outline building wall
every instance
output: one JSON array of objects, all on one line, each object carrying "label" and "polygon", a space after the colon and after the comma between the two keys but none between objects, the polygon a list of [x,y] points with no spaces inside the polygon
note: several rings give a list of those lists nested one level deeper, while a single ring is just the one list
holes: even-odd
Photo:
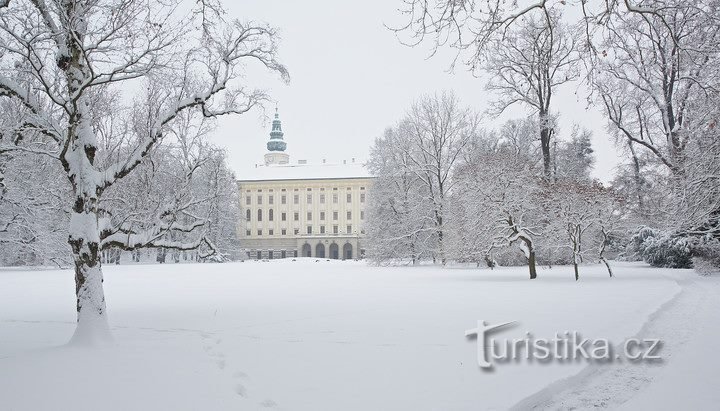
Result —
[{"label": "building wall", "polygon": [[[241,208],[241,220],[238,226],[239,238],[248,258],[280,258],[284,257],[306,256],[309,245],[311,257],[335,258],[331,251],[337,250],[337,257],[341,259],[348,257],[355,258],[361,257],[365,230],[364,225],[367,200],[367,193],[372,182],[372,178],[344,178],[338,179],[239,181]],[[248,209],[250,218],[246,220]]]}]

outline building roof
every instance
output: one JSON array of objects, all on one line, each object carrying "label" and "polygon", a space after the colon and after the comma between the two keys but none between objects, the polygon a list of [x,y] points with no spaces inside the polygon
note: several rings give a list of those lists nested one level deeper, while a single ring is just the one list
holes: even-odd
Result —
[{"label": "building roof", "polygon": [[262,181],[285,180],[319,180],[342,179],[365,178],[372,178],[372,176],[363,163],[349,163],[347,164],[300,164],[278,165],[259,165],[246,173],[239,175],[238,181]]}]

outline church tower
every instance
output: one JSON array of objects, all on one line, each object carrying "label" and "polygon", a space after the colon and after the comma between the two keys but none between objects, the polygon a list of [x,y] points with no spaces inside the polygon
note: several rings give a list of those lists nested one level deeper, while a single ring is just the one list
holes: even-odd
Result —
[{"label": "church tower", "polygon": [[267,143],[268,154],[267,152],[264,157],[265,161],[265,165],[276,165],[289,164],[289,155],[285,152],[287,144],[283,139],[284,135],[281,125],[277,108],[272,124],[272,128],[270,134],[270,139]]}]

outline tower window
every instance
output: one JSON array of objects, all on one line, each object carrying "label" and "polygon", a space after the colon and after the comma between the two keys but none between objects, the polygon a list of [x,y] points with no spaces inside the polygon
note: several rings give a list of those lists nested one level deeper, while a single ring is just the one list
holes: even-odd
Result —
[{"label": "tower window", "polygon": [[262,221],[262,209],[258,209],[257,212],[257,221]]}]

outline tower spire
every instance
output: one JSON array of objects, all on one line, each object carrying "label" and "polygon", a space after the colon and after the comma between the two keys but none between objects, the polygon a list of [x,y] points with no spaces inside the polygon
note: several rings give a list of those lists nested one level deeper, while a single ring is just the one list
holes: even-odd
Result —
[{"label": "tower spire", "polygon": [[287,145],[283,139],[284,133],[282,130],[282,124],[279,115],[277,105],[276,105],[274,118],[272,122],[272,127],[270,133],[270,138],[267,144],[267,148],[268,152],[264,156],[266,165],[276,165],[289,164],[289,155],[285,152]]},{"label": "tower spire", "polygon": [[273,119],[272,124],[272,128],[270,134],[270,139],[267,143],[267,147],[268,151],[277,151],[284,152],[286,148],[287,144],[283,141],[284,133],[282,129],[281,119],[280,121],[277,105],[276,107],[276,112]]}]

